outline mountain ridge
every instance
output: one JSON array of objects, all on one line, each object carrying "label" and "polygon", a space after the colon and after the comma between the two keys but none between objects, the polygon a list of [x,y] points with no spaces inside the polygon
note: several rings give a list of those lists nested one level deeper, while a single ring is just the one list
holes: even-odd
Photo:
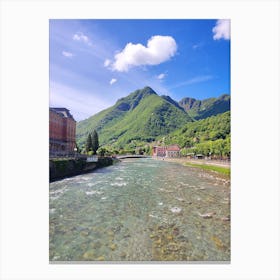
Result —
[{"label": "mountain ridge", "polygon": [[228,94],[222,94],[222,95],[216,98],[214,98],[214,97],[201,100],[198,100],[194,98],[188,97],[181,99],[178,103],[190,116],[196,120],[204,119],[208,117],[214,116],[225,112],[230,110],[230,95]]},{"label": "mountain ridge", "polygon": [[122,146],[130,143],[133,141],[144,141],[149,142],[154,141],[157,136],[165,135],[179,128],[186,123],[192,121],[191,117],[183,110],[180,107],[174,100],[169,97],[160,97],[151,87],[145,87],[131,93],[127,96],[119,99],[114,105],[100,112],[77,124],[77,141],[79,145],[83,145],[88,134],[94,129],[96,129],[99,135],[101,145],[111,144],[109,145]]}]

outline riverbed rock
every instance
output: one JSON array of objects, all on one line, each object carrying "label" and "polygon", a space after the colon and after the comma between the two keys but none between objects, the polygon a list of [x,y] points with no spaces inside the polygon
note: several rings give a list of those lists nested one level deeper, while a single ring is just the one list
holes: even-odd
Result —
[{"label": "riverbed rock", "polygon": [[172,213],[177,213],[177,214],[181,213],[182,209],[178,207],[173,207],[170,209]]},{"label": "riverbed rock", "polygon": [[213,216],[213,215],[217,214],[215,212],[211,212],[202,214],[198,212],[198,215],[203,218],[206,219],[212,218]]},{"label": "riverbed rock", "polygon": [[86,260],[94,260],[94,251],[92,250],[88,250],[90,251],[86,251],[83,255],[83,259]]},{"label": "riverbed rock", "polygon": [[112,243],[113,244],[109,244],[111,245],[109,246],[112,251],[114,251],[116,248],[116,244]]},{"label": "riverbed rock", "polygon": [[81,234],[82,236],[87,237],[89,235],[89,231],[82,231]]}]

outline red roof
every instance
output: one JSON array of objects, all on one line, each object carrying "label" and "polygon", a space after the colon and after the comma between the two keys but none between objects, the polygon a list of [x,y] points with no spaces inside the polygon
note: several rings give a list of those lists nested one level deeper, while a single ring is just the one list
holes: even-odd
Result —
[{"label": "red roof", "polygon": [[167,147],[167,151],[180,151],[180,147],[177,145],[171,145]]}]

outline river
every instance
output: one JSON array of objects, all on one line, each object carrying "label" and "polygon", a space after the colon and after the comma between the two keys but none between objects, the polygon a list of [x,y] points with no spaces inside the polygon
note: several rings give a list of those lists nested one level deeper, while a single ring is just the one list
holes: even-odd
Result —
[{"label": "river", "polygon": [[125,159],[115,165],[99,169],[93,172],[65,179],[50,183],[49,196],[49,255],[50,261],[163,261],[230,261],[230,184],[227,180],[201,170],[161,160],[147,159]]}]

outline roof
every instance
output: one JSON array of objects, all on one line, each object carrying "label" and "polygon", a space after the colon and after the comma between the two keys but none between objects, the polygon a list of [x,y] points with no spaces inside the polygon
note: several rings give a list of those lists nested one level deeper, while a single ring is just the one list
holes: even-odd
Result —
[{"label": "roof", "polygon": [[50,108],[50,110],[58,114],[63,117],[68,118],[69,118],[75,121],[73,117],[70,113],[69,109],[65,108]]},{"label": "roof", "polygon": [[165,149],[167,147],[163,146],[153,146],[153,148],[161,149]]},{"label": "roof", "polygon": [[167,151],[180,151],[180,147],[177,145],[171,145],[167,147]]}]

